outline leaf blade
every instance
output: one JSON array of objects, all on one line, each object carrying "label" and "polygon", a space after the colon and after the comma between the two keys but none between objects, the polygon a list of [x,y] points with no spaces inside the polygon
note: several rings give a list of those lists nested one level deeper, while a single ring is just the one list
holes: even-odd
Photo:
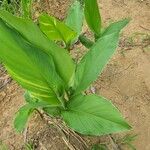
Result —
[{"label": "leaf blade", "polygon": [[87,23],[90,29],[91,29],[98,37],[101,31],[101,17],[99,11],[97,0],[86,0],[84,1],[85,5],[85,10],[84,8],[85,18]]},{"label": "leaf blade", "polygon": [[16,115],[16,117],[14,121],[14,126],[17,132],[22,132],[24,130],[29,118],[29,117],[32,113],[34,109],[34,108],[27,104],[25,105],[19,109],[19,110]]},{"label": "leaf blade", "polygon": [[76,0],[75,1],[72,5],[68,12],[68,14],[65,20],[65,24],[68,26],[77,33],[77,37],[76,35],[75,39],[72,40],[72,43],[76,42],[82,30],[82,28],[84,16],[83,8],[80,2]]},{"label": "leaf blade", "polygon": [[[45,99],[45,97],[53,104],[57,104],[58,106],[59,102],[57,98],[56,99],[56,94],[62,85],[62,83],[60,82],[54,86],[56,86],[56,89],[53,85],[56,82],[58,76],[55,72],[54,66],[53,65],[53,61],[51,61],[51,57],[44,52],[26,42],[21,36],[21,35],[9,27],[1,20],[0,21],[0,40],[1,44],[0,48],[0,56],[8,71],[16,81],[29,91],[41,95],[42,99]],[[51,79],[47,76],[45,75],[48,73],[43,70],[51,70],[54,74]],[[49,84],[51,84],[52,85],[50,88]],[[47,66],[47,69],[43,68]],[[51,69],[48,68],[50,65]]]},{"label": "leaf blade", "polygon": [[123,131],[129,130],[131,128],[124,120],[117,109],[107,100],[105,98],[94,95],[86,96],[81,95],[74,97],[68,104],[68,110],[62,112],[62,116],[65,121],[67,125],[76,131],[82,134],[89,135],[101,135],[113,133]]},{"label": "leaf blade", "polygon": [[41,100],[34,97],[35,96],[30,93],[31,92],[26,91],[24,95],[25,101],[32,106],[36,108],[41,108],[45,111],[44,112],[51,116],[60,116],[60,107],[54,107],[49,104],[49,103],[42,101]]},{"label": "leaf blade", "polygon": [[113,23],[107,27],[95,44],[93,44],[93,45],[89,51],[82,59],[79,63],[76,70],[75,77],[75,85],[76,93],[78,93],[86,89],[92,82],[96,80],[97,76],[101,73],[111,57],[115,51],[115,50],[117,47],[119,39],[119,33],[123,27],[124,27],[129,23],[129,19],[123,19],[123,20]]},{"label": "leaf blade", "polygon": [[117,32],[119,33],[121,30],[122,29],[129,23],[130,19],[122,19],[122,20],[112,23],[105,29],[101,36],[103,36],[111,34]]},{"label": "leaf blade", "polygon": [[75,32],[67,26],[62,22],[61,22],[57,19],[53,17],[46,14],[42,14],[39,18],[39,22],[41,30],[45,33],[50,40],[61,40],[65,42],[67,44],[69,44],[71,40],[73,40],[76,36],[76,32]]},{"label": "leaf blade", "polygon": [[41,32],[37,25],[34,23],[29,19],[23,19],[12,15],[6,11],[2,11],[1,9],[0,14],[0,18],[3,20],[13,28],[19,32],[26,40],[33,44],[37,47],[46,52],[47,54],[52,56],[53,57],[56,68],[57,71],[64,81],[68,84],[70,80],[71,77],[73,76],[75,68],[75,65],[73,61],[69,55],[68,51],[67,51],[64,49],[57,46],[54,42],[47,39],[45,35]]},{"label": "leaf blade", "polygon": [[98,40],[89,51],[82,59],[78,65],[76,70],[75,77],[75,86],[76,94],[79,93],[84,90],[94,81],[95,81],[98,76],[102,71],[105,66],[108,62],[108,61],[114,52],[116,48],[118,43],[119,36],[116,32],[115,34],[113,34],[106,36],[103,37]]}]

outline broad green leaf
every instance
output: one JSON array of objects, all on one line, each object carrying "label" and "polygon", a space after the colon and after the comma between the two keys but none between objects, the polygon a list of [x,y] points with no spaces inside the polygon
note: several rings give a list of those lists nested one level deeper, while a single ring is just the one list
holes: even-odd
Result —
[{"label": "broad green leaf", "polygon": [[84,16],[83,8],[80,2],[76,0],[75,1],[72,5],[68,12],[67,19],[66,17],[65,24],[75,31],[77,34],[76,38],[72,41],[75,42],[76,42],[82,30],[82,28]]},{"label": "broad green leaf", "polygon": [[110,24],[104,31],[101,35],[102,36],[108,35],[116,32],[120,32],[122,28],[123,28],[128,24],[130,20],[128,19],[125,19],[118,21]]},{"label": "broad green leaf", "polygon": [[78,65],[76,70],[75,77],[75,85],[76,93],[79,93],[87,88],[92,82],[96,80],[98,76],[103,70],[105,66],[108,62],[110,58],[113,54],[116,48],[118,43],[119,35],[118,33],[112,33],[114,34],[109,34],[111,35],[101,37],[92,47],[89,51],[82,59]]},{"label": "broad green leaf", "polygon": [[33,98],[32,97],[32,96],[30,92],[29,91],[25,91],[24,96],[24,100],[25,98],[26,103],[34,103],[38,100]]},{"label": "broad green leaf", "polygon": [[62,89],[63,87],[63,83],[61,79],[57,74],[53,61],[52,57],[43,51],[32,45],[28,42],[18,33],[13,29],[8,26],[1,20],[0,21],[0,44],[1,42],[0,49],[0,57],[5,65],[8,71],[14,79],[26,89],[31,92],[31,93],[37,97],[47,101],[54,105],[58,105],[60,103],[56,96]]},{"label": "broad green leaf", "polygon": [[67,46],[69,43],[70,45],[70,43],[76,36],[76,32],[75,32],[70,28],[64,24],[64,23],[53,17],[46,14],[44,14],[39,17],[39,21],[40,27],[43,32],[50,40],[61,40],[65,42]]},{"label": "broad green leaf", "polygon": [[27,104],[25,105],[19,109],[19,110],[16,115],[16,117],[14,121],[14,126],[17,132],[22,132],[24,130],[29,118],[32,113],[34,109],[31,105]]},{"label": "broad green leaf", "polygon": [[75,75],[75,87],[77,88],[76,91],[77,93],[82,91],[86,89],[93,81],[95,81],[98,76],[103,70],[105,66],[108,62],[117,47],[118,42],[119,38],[119,33],[121,29],[127,25],[129,21],[128,19],[125,19],[114,23],[107,27],[101,36],[97,41],[91,48],[88,53],[84,56],[79,64],[78,64]]},{"label": "broad green leaf", "polygon": [[57,114],[57,117],[60,113],[57,111],[59,110],[54,108],[56,107],[44,107],[44,103],[31,103],[27,104],[20,108],[16,115],[14,122],[14,126],[17,132],[22,132],[25,128],[29,119],[29,118],[35,109],[40,108],[44,108],[43,110],[50,115],[56,116]]},{"label": "broad green leaf", "polygon": [[85,6],[84,12],[85,14],[85,18],[88,25],[90,29],[94,32],[96,36],[99,36],[101,31],[101,17],[99,11],[97,0],[84,0]]},{"label": "broad green leaf", "polygon": [[66,111],[62,111],[62,116],[68,126],[74,130],[82,134],[89,135],[98,135],[96,136],[102,135],[119,132],[124,131],[131,129],[131,128],[125,121],[122,117],[118,110],[111,104],[111,102],[102,97],[96,95],[92,95],[88,96],[78,95],[69,101],[67,107],[68,108]]},{"label": "broad green leaf", "polygon": [[42,50],[48,54],[49,55],[53,57],[56,68],[57,71],[64,81],[67,83],[69,82],[71,77],[73,76],[75,68],[73,61],[69,55],[68,51],[59,47],[59,46],[52,41],[48,40],[45,35],[41,32],[37,25],[30,20],[28,19],[24,19],[16,17],[5,11],[0,11],[0,18],[1,18],[8,24],[13,28],[17,30],[26,40],[33,44],[38,48]]},{"label": "broad green leaf", "polygon": [[40,99],[39,99],[33,95],[31,95],[33,94],[28,91],[26,91],[24,95],[24,98],[26,102],[36,108],[41,107],[39,108],[50,107],[54,107],[48,103],[49,102],[43,101]]},{"label": "broad green leaf", "polygon": [[50,116],[54,116],[55,117],[60,116],[60,108],[58,107],[47,107],[43,108],[44,112],[48,114]]},{"label": "broad green leaf", "polygon": [[[16,117],[14,121],[14,125],[15,129],[19,132],[22,132],[24,130],[27,123],[29,119],[29,118],[35,109],[40,108],[46,107],[46,109],[49,105],[48,103],[40,102],[33,102],[31,97],[30,97],[29,93],[26,93],[25,96],[26,101],[30,102],[29,103],[20,108],[16,115]],[[53,107],[52,108],[53,110]]]},{"label": "broad green leaf", "polygon": [[51,116],[59,116],[60,114],[60,108],[58,107],[54,107],[50,105],[48,105],[50,104],[44,101],[40,101],[42,100],[38,99],[31,94],[30,92],[26,91],[24,95],[25,101],[31,105],[32,106],[36,108],[40,108],[44,110],[44,112]]}]

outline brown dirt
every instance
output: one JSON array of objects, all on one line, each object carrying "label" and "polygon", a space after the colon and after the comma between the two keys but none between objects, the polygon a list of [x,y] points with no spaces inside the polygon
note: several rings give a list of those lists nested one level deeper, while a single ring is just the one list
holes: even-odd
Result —
[{"label": "brown dirt", "polygon": [[[125,117],[133,127],[133,130],[128,133],[130,133],[138,135],[136,140],[134,142],[135,147],[139,150],[150,150],[150,114],[149,116],[150,107],[150,48],[149,50],[150,42],[149,30],[150,24],[150,4],[148,0],[101,0],[100,3],[101,12],[105,25],[112,21],[118,20],[122,18],[129,17],[133,20],[130,23],[126,28],[122,34],[118,50],[102,74],[102,76],[95,82],[96,92],[104,96],[112,101],[119,109]],[[13,82],[0,90],[0,141],[7,145],[10,150],[16,150],[25,149],[24,146],[25,145],[24,141],[25,135],[16,134],[13,128],[12,124],[15,113],[24,103],[22,95],[24,91]],[[28,140],[32,142],[37,148],[35,149],[44,150],[44,149],[51,150],[63,150],[67,149],[67,148],[59,132],[54,126],[48,127],[36,113],[30,122],[27,136]],[[65,16],[67,7],[68,9],[70,2],[69,0],[60,1],[62,0],[49,0],[50,6],[45,5],[45,3],[42,3],[44,10],[50,9],[49,13],[54,15],[61,19]],[[112,141],[111,141],[108,136],[100,138],[98,137],[92,138],[87,136],[85,139],[89,144],[106,142],[110,146]],[[2,71],[0,71],[0,87],[8,77],[6,74],[2,74]],[[73,140],[72,143],[77,147],[82,150],[83,149],[78,142]],[[119,134],[112,136],[116,139],[121,137],[125,134]],[[124,146],[120,148],[123,150],[127,150],[130,148]],[[41,4],[37,4],[39,8]],[[85,30],[87,29],[85,26]]]}]

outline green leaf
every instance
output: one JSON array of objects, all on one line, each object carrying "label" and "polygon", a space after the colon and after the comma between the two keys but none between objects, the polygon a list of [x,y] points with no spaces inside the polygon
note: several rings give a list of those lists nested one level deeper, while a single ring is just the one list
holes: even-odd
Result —
[{"label": "green leaf", "polygon": [[105,30],[101,36],[97,41],[91,48],[88,53],[84,56],[79,64],[78,64],[75,75],[75,83],[76,93],[78,93],[84,90],[94,81],[95,81],[98,76],[103,70],[106,65],[117,47],[118,42],[119,38],[119,33],[121,29],[127,25],[129,21],[128,19],[124,19],[115,23],[113,23],[105,29]]},{"label": "green leaf", "polygon": [[40,99],[39,99],[33,95],[33,94],[28,91],[26,91],[24,95],[24,98],[26,102],[36,108],[52,107],[54,107],[48,103],[49,102],[43,101]]},{"label": "green leaf", "polygon": [[56,96],[62,89],[63,87],[63,83],[61,79],[56,72],[52,57],[45,52],[39,49],[27,41],[18,33],[13,29],[8,26],[1,20],[0,21],[0,44],[1,42],[0,49],[0,56],[8,71],[11,75],[21,86],[29,91],[34,95],[37,97],[47,101],[53,105],[59,105],[60,103]]},{"label": "green leaf", "polygon": [[65,111],[62,111],[62,116],[68,126],[74,130],[82,134],[89,135],[98,135],[96,136],[102,135],[119,132],[124,131],[131,129],[131,128],[124,120],[117,109],[107,100],[105,98],[95,95],[86,96],[80,95],[75,97],[68,102],[67,108],[69,108]]},{"label": "green leaf", "polygon": [[119,35],[118,33],[112,33],[114,34],[109,34],[111,35],[101,37],[92,47],[88,52],[82,59],[78,65],[76,70],[75,77],[75,85],[76,93],[79,93],[87,88],[92,82],[96,80],[99,74],[101,73],[108,62],[110,58],[113,54],[116,48],[118,43]]},{"label": "green leaf", "polygon": [[105,144],[97,144],[93,145],[92,149],[90,150],[108,150]]},{"label": "green leaf", "polygon": [[59,116],[60,116],[60,107],[53,107],[44,101],[39,100],[41,99],[36,99],[30,92],[26,91],[24,95],[25,101],[31,105],[36,108],[41,108],[45,111],[44,112],[51,116],[56,116],[54,117]]},{"label": "green leaf", "polygon": [[0,150],[9,150],[8,147],[4,142],[0,140]]},{"label": "green leaf", "polygon": [[[36,109],[40,108],[44,110],[45,112],[54,116],[55,114],[55,116],[60,114],[60,113],[58,114],[58,109],[56,109],[58,107],[53,107],[48,103],[38,100],[33,97],[32,96],[29,92],[26,92],[24,96],[27,103],[27,104],[20,108],[16,115],[16,117],[14,121],[14,125],[15,129],[19,132],[22,132],[24,129],[27,123],[30,116],[33,112]],[[57,114],[56,115],[56,110],[57,110]]]},{"label": "green leaf", "polygon": [[30,92],[29,91],[25,91],[24,96],[25,101],[28,103],[33,104],[31,103],[36,103],[38,101],[36,99],[32,98],[32,96]]},{"label": "green leaf", "polygon": [[76,32],[75,32],[70,28],[67,26],[62,22],[61,22],[57,19],[53,17],[46,14],[44,14],[39,17],[39,21],[40,27],[43,32],[50,40],[61,40],[65,42],[67,44],[65,45],[70,44],[71,40],[73,40],[76,36]]},{"label": "green leaf", "polygon": [[17,132],[22,132],[24,130],[29,118],[29,117],[32,113],[34,109],[31,105],[27,104],[25,105],[19,109],[19,110],[16,115],[16,117],[14,121],[14,126]]},{"label": "green leaf", "polygon": [[56,67],[56,69],[59,74],[65,82],[66,83],[68,84],[74,73],[75,67],[74,63],[69,54],[66,50],[61,48],[56,44],[52,41],[48,40],[48,38],[43,34],[35,23],[34,23],[29,19],[24,19],[16,17],[5,11],[0,11],[0,18],[1,18],[10,26],[15,29],[28,41],[33,44],[38,48],[42,50],[48,54],[48,55],[52,56]]},{"label": "green leaf", "polygon": [[31,18],[31,12],[32,4],[32,0],[21,0],[21,4],[22,14],[24,18]]},{"label": "green leaf", "polygon": [[79,36],[79,39],[82,44],[87,48],[89,49],[90,48],[94,45],[94,42],[92,41],[82,34],[82,35]]},{"label": "green leaf", "polygon": [[33,143],[29,142],[27,144],[26,142],[24,146],[25,150],[34,150],[34,146]]},{"label": "green leaf", "polygon": [[101,31],[101,19],[98,6],[97,0],[84,0],[85,4],[85,8],[84,10],[86,21],[89,27],[95,34],[95,35],[99,36]]},{"label": "green leaf", "polygon": [[118,143],[121,145],[126,145],[132,150],[136,150],[136,147],[131,143],[134,142],[136,140],[137,136],[138,135],[131,135],[129,134],[123,137],[123,138],[118,140]]},{"label": "green leaf", "polygon": [[55,117],[60,116],[60,108],[58,107],[47,107],[43,108],[44,112],[48,114],[50,116],[54,116]]},{"label": "green leaf", "polygon": [[83,8],[80,2],[76,0],[75,1],[72,5],[68,12],[67,19],[66,17],[65,24],[68,26],[77,33],[77,35],[73,41],[74,42],[76,42],[82,30],[82,28],[84,16]]},{"label": "green leaf", "polygon": [[129,23],[130,19],[124,19],[119,21],[118,21],[110,24],[104,31],[101,35],[102,36],[108,35],[116,32],[120,32],[121,30],[122,29]]}]

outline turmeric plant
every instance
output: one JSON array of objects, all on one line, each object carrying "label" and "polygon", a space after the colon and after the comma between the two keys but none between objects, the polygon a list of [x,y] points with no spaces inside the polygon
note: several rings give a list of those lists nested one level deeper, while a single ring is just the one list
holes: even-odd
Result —
[{"label": "turmeric plant", "polygon": [[[3,10],[0,11],[0,58],[7,70],[14,80],[25,89],[24,98],[25,96],[26,103],[17,113],[14,125],[17,131],[22,132],[24,129],[27,122],[34,111],[38,109],[44,110],[50,116],[62,118],[69,127],[79,133],[87,135],[101,135],[124,131],[128,130],[131,128],[121,115],[116,107],[108,100],[102,96],[94,94],[85,95],[85,92],[91,84],[95,81],[106,65],[111,57],[114,53],[117,46],[121,29],[127,25],[130,20],[126,19],[110,24],[107,28],[102,28],[102,21],[96,0],[84,0],[82,6],[79,1],[75,1],[69,10],[67,17],[63,22],[60,21],[54,17],[46,14],[41,14],[37,23],[28,18],[19,18]],[[79,40],[90,50],[86,53],[78,63],[74,61],[69,53],[68,49]],[[94,41],[89,40],[87,37],[83,36],[82,31],[83,22],[84,16],[89,27],[93,33]],[[57,45],[58,41],[62,42],[63,46]]]}]

